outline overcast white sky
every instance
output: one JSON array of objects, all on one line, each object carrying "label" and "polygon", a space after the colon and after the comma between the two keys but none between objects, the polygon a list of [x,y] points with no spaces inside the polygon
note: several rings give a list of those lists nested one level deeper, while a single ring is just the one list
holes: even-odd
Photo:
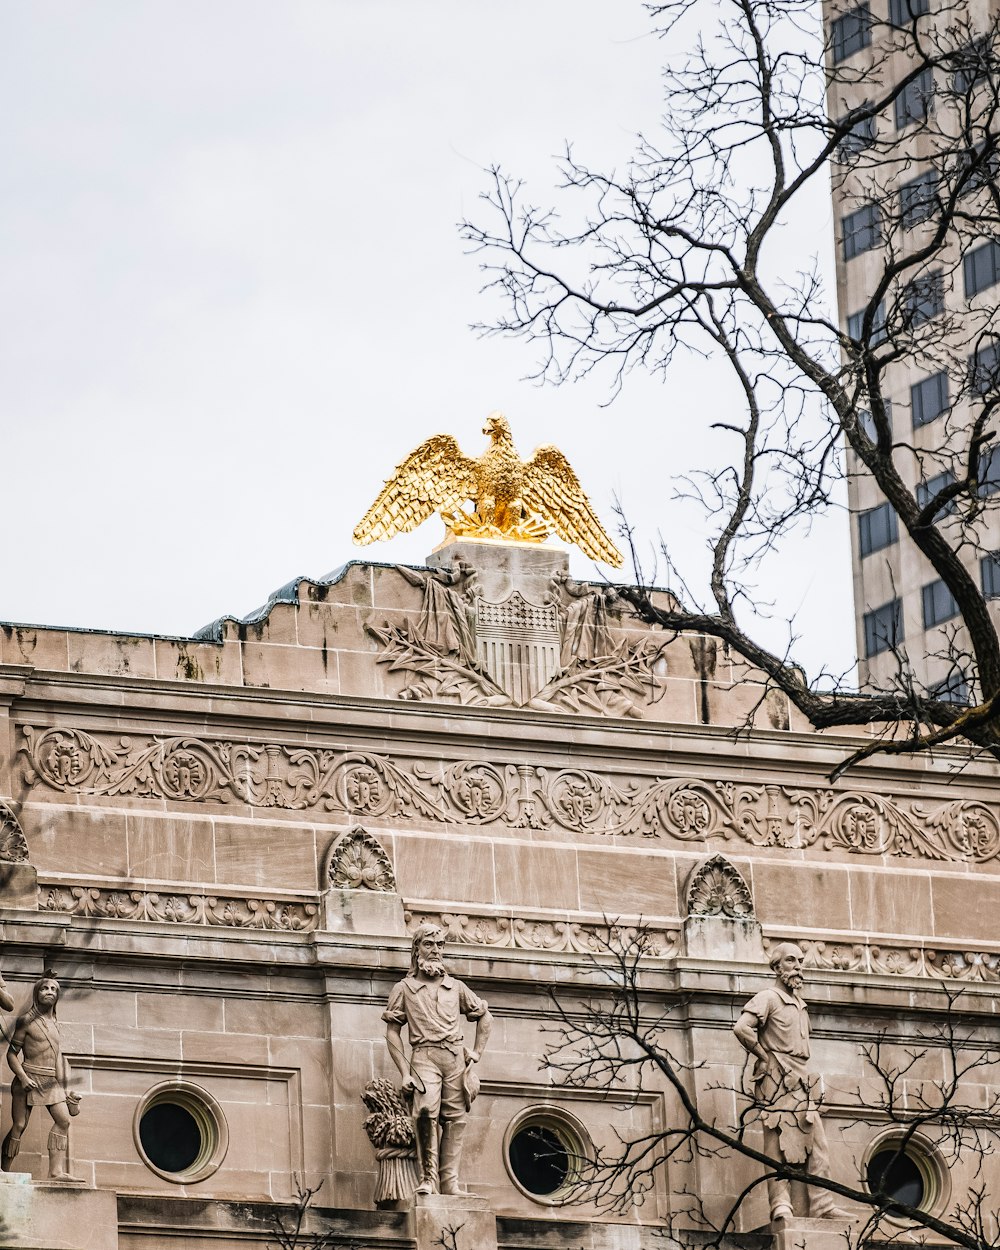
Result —
[{"label": "overcast white sky", "polygon": [[[522,380],[534,357],[521,343],[476,340],[468,323],[488,316],[474,259],[465,255],[454,223],[475,211],[485,166],[496,160],[527,176],[540,201],[549,199],[554,155],[569,137],[591,163],[624,164],[636,129],[651,129],[660,110],[659,46],[636,0],[507,0],[503,5],[439,0],[5,0],[0,6],[0,376],[7,542],[0,563],[0,620],[184,634],[225,613],[243,615],[296,575],[319,576],[364,553],[351,544],[350,531],[398,460],[431,432],[453,432],[470,455],[483,450],[482,421],[493,408],[507,412],[522,454],[549,440],[564,449],[605,519],[616,492],[647,543],[660,530],[692,569],[705,540],[670,497],[668,474],[692,467],[708,416],[725,412],[711,373],[691,362],[663,381],[636,377],[609,410],[601,383],[542,389]],[[798,657],[810,670],[848,667],[854,653],[847,517],[825,522],[764,579],[764,593],[797,617]],[[442,536],[436,519],[409,537],[366,550],[373,559],[419,563]],[[819,237],[829,262],[830,205],[818,202],[800,237],[806,251]]]}]

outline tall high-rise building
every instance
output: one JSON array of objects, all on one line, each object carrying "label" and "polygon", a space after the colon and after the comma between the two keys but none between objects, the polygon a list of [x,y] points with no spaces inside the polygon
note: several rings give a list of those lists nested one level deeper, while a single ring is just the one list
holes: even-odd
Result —
[{"label": "tall high-rise building", "polygon": [[[990,438],[998,348],[992,339],[1000,296],[1000,251],[996,189],[996,122],[998,91],[995,0],[958,6],[931,0],[867,0],[859,4],[823,2],[827,34],[828,108],[831,119],[851,119],[833,167],[837,286],[844,359],[858,362],[859,404],[870,421],[865,365],[868,360],[884,391],[893,467],[923,510],[922,524],[933,524],[989,598],[1000,593],[1000,514],[995,505],[1000,483],[1000,454],[994,463]],[[862,685],[886,687],[897,681],[906,663],[925,690],[963,702],[975,685],[975,666],[955,599],[857,456],[847,452],[857,639]]]}]

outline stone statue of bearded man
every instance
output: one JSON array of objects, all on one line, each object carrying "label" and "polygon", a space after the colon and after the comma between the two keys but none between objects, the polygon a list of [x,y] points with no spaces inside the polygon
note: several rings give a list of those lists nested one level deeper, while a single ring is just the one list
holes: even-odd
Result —
[{"label": "stone statue of bearded man", "polygon": [[[468,1112],[480,1086],[474,1070],[488,1041],[493,1021],[486,1004],[461,981],[450,975],[443,961],[444,931],[432,924],[421,924],[413,934],[410,974],[393,988],[383,1017],[387,1025],[387,1046],[401,1077],[404,1100],[412,1099],[421,1176],[417,1194],[460,1194],[458,1171]],[[475,1042],[472,1050],[465,1047],[462,1016],[476,1023]],[[407,1062],[402,1041],[402,1025],[406,1026],[412,1054]]]}]

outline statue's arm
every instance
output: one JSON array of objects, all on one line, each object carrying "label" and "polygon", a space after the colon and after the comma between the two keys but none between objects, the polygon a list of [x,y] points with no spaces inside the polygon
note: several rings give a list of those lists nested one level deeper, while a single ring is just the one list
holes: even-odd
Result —
[{"label": "statue's arm", "polygon": [[479,1062],[487,1045],[492,1031],[493,1019],[488,1008],[476,1023],[476,1030],[473,1051],[466,1053],[467,1062]]},{"label": "statue's arm", "polygon": [[14,1001],[6,983],[0,974],[0,1008],[9,1012],[14,1010]]},{"label": "statue's arm", "polygon": [[20,1022],[16,1027],[7,1052],[7,1062],[9,1067],[21,1084],[28,1089],[37,1089],[37,1084],[24,1070],[21,1059],[21,1055],[25,1038],[25,1026]]},{"label": "statue's arm", "polygon": [[414,1083],[404,1051],[402,1039],[402,1026],[394,1022],[387,1023],[386,1038],[389,1053],[402,1078],[403,1090],[414,1088]]},{"label": "statue's arm", "polygon": [[765,1063],[769,1061],[771,1057],[761,1044],[758,1036],[759,1022],[756,1016],[745,1011],[739,1018],[733,1028],[733,1033],[744,1049]]}]

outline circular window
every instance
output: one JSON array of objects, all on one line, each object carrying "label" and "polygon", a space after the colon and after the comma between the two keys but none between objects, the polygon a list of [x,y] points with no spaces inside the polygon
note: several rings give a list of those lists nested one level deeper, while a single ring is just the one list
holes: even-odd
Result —
[{"label": "circular window", "polygon": [[166,1082],[151,1089],[141,1100],[134,1117],[133,1134],[139,1153],[146,1165],[164,1179],[177,1183],[193,1183],[205,1179],[218,1169],[228,1149],[228,1129],[221,1108],[207,1092],[195,1086],[180,1082]]},{"label": "circular window", "polygon": [[869,1148],[864,1168],[865,1182],[870,1193],[886,1198],[889,1216],[904,1217],[898,1206],[905,1206],[930,1212],[942,1208],[947,1199],[947,1170],[933,1144],[917,1136],[906,1138],[897,1130],[891,1130],[875,1140]]},{"label": "circular window", "polygon": [[504,1160],[509,1175],[517,1187],[530,1198],[538,1203],[557,1204],[566,1201],[580,1177],[581,1169],[589,1155],[587,1132],[580,1123],[563,1111],[549,1108],[533,1108],[519,1114],[508,1127],[504,1142]]}]

